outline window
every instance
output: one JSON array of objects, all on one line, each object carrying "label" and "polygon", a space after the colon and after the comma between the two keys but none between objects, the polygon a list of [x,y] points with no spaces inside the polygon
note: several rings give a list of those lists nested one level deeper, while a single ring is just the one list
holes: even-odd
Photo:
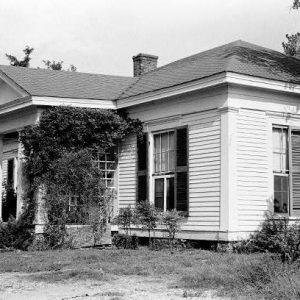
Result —
[{"label": "window", "polygon": [[169,131],[167,132],[159,133],[154,135],[154,199],[155,207],[159,208],[163,210],[167,210],[174,209],[174,184],[175,158],[174,160],[175,152],[175,136],[174,131]]},{"label": "window", "polygon": [[172,172],[174,172],[175,168],[174,155],[175,150],[174,149],[175,142],[174,131],[170,131],[168,132],[156,134],[154,136],[154,159],[155,173]]},{"label": "window", "polygon": [[111,189],[115,189],[115,176],[116,168],[115,155],[113,151],[103,154],[98,153],[100,152],[96,152],[94,156],[94,160],[98,167],[102,173],[103,177],[103,182],[105,187]]},{"label": "window", "polygon": [[273,163],[274,185],[274,213],[288,213],[289,199],[289,166],[288,143],[288,129],[285,127],[273,127]]},{"label": "window", "polygon": [[[151,202],[153,201],[155,206],[163,210],[170,210],[175,208],[179,211],[188,213],[188,131],[187,127],[184,127],[153,134],[153,144],[150,145],[146,134],[142,138],[138,138],[137,143],[138,156],[137,173],[137,202],[142,201],[149,200],[149,194],[153,195]],[[153,169],[149,170],[147,162],[148,158],[147,154],[149,146],[153,148],[153,157],[149,158],[153,161]],[[154,189],[149,192],[149,187]]]}]

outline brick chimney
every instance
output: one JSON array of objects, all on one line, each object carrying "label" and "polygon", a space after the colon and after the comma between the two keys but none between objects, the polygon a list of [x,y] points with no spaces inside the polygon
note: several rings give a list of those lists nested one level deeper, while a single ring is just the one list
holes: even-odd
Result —
[{"label": "brick chimney", "polygon": [[134,77],[140,76],[144,74],[157,68],[157,64],[158,56],[157,56],[146,54],[141,53],[133,57],[133,61]]}]

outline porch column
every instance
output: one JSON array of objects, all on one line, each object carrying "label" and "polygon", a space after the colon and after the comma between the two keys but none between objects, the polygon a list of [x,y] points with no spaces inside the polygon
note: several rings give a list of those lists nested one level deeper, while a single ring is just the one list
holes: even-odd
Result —
[{"label": "porch column", "polygon": [[[16,166],[16,184],[17,204],[16,215],[17,219],[21,215],[23,211],[24,199],[28,182],[26,175],[24,171],[24,161],[23,146],[19,139],[18,140],[18,152],[16,160],[15,158]],[[20,131],[18,131],[18,135],[20,136]]]},{"label": "porch column", "polygon": [[0,135],[0,223],[2,220],[2,192],[3,194],[2,187],[2,168],[3,152],[3,135]]}]

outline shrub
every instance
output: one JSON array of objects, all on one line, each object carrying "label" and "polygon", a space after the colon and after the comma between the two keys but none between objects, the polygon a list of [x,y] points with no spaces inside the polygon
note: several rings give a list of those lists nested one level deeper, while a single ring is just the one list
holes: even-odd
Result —
[{"label": "shrub", "polygon": [[142,228],[143,229],[148,231],[149,247],[151,244],[151,231],[152,231],[157,227],[160,217],[160,211],[154,207],[155,206],[148,201],[141,201],[143,202],[139,202],[136,206],[136,217],[138,221]]},{"label": "shrub", "polygon": [[138,238],[136,235],[128,236],[130,235],[119,234],[115,234],[113,237],[112,242],[119,250],[119,248],[130,249],[138,249]]},{"label": "shrub", "polygon": [[291,224],[287,218],[281,218],[277,217],[267,216],[267,219],[263,223],[261,228],[256,234],[252,235],[249,241],[244,241],[234,244],[233,247],[236,252],[267,252],[275,253],[280,255],[282,262],[287,262],[291,263],[295,261],[300,258],[300,224],[298,223]]},{"label": "shrub", "polygon": [[164,226],[165,226],[168,236],[169,246],[169,250],[172,252],[174,248],[175,244],[175,240],[176,234],[180,231],[182,223],[182,222],[184,218],[175,208],[174,210],[163,212],[161,215],[161,221]]},{"label": "shrub", "polygon": [[2,223],[0,223],[0,248],[4,249],[11,248],[23,250],[27,250],[33,239],[33,236],[32,231],[28,226],[24,220],[22,216],[17,220],[13,218],[11,216],[6,224]]},{"label": "shrub", "polygon": [[131,231],[131,226],[137,223],[136,215],[133,209],[129,206],[122,208],[119,210],[119,214],[113,219],[112,223],[120,226],[125,232],[127,236],[130,235]]}]

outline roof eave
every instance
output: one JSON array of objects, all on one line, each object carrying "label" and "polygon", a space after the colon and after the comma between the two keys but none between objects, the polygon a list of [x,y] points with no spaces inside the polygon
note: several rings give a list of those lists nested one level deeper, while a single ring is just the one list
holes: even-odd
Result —
[{"label": "roof eave", "polygon": [[232,72],[222,72],[208,77],[174,86],[138,95],[120,99],[117,100],[117,108],[124,108],[145,103],[188,93],[199,90],[225,85],[231,84],[258,88],[277,91],[287,93],[291,93],[300,94],[300,84],[258,77]]}]

